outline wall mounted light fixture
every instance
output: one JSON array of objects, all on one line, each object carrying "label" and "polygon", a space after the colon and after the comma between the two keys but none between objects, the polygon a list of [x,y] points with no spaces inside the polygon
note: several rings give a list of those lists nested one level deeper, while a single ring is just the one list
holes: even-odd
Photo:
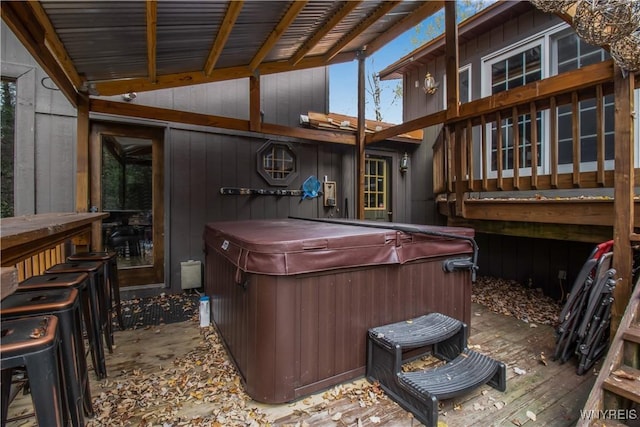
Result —
[{"label": "wall mounted light fixture", "polygon": [[425,93],[431,95],[435,94],[438,89],[439,83],[436,83],[436,82],[433,76],[428,72],[427,71],[424,81],[423,85],[423,89]]},{"label": "wall mounted light fixture", "polygon": [[409,157],[407,152],[405,152],[400,161],[400,172],[403,173],[407,172],[409,165]]}]

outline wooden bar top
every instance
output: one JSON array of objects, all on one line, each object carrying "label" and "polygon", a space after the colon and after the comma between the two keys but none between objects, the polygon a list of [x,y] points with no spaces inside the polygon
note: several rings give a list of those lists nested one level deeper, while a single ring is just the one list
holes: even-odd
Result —
[{"label": "wooden bar top", "polygon": [[0,221],[0,257],[2,266],[10,266],[38,252],[52,247],[74,236],[90,231],[92,222],[100,221],[110,214],[101,212],[99,213],[48,213],[5,218]]}]

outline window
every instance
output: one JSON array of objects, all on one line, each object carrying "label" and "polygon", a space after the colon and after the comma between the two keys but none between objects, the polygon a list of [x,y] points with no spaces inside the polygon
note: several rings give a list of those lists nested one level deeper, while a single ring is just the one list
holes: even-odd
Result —
[{"label": "window", "polygon": [[364,203],[365,211],[374,211],[376,210],[383,211],[387,209],[386,203],[387,173],[387,164],[385,160],[381,158],[367,158],[365,161],[365,184],[364,195],[365,199]]},{"label": "window", "polygon": [[[542,50],[543,46],[541,41],[536,41],[523,46],[517,51],[508,52],[495,58],[488,62],[489,76],[489,85],[492,94],[522,86],[543,78]],[[538,144],[538,154],[534,165],[539,168],[542,164],[541,147],[541,141],[531,141],[531,133],[532,119],[530,113],[518,116],[516,125],[518,126],[519,142],[517,148],[514,140],[514,121],[512,117],[505,118],[499,123],[502,133],[502,169],[508,171],[516,168],[520,169],[533,167],[532,150],[532,143]],[[490,155],[491,172],[495,173],[498,169],[498,150],[497,125],[495,121],[490,127],[491,136]],[[538,113],[534,121],[537,128],[537,135],[542,135],[541,131],[543,123],[542,113]],[[515,149],[519,150],[519,165],[514,165],[514,153]]]},{"label": "window", "polygon": [[0,172],[1,174],[0,187],[1,206],[0,217],[10,217],[14,216],[14,173],[15,129],[16,95],[16,82],[8,79],[2,78],[0,91],[1,111],[0,115],[1,121],[0,130],[1,142],[0,155],[1,167]]},{"label": "window", "polygon": [[277,143],[269,141],[258,150],[258,171],[263,178],[271,185],[280,185],[284,186],[289,185],[296,176],[298,171],[297,160],[295,153],[290,145],[283,143]]},{"label": "window", "polygon": [[[470,102],[472,100],[471,83],[471,64],[469,64],[464,66],[459,69],[459,101],[461,104]],[[446,73],[443,76],[443,105],[446,106],[447,104],[447,82]]]},{"label": "window", "polygon": [[[572,31],[566,30],[555,35],[552,40],[552,48],[554,60],[552,74],[558,74],[603,61],[610,57],[609,53],[598,47],[590,45],[582,40]],[[589,99],[578,103],[580,151],[581,156],[580,161],[583,165],[582,170],[594,170],[597,157],[596,99]],[[573,162],[572,105],[558,106],[558,159],[559,165],[571,165]],[[605,160],[614,160],[614,95],[604,96],[604,116]]]}]

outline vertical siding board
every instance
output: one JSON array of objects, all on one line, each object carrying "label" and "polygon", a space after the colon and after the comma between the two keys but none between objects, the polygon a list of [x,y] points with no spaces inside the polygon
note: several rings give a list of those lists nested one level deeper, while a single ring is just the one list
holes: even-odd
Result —
[{"label": "vertical siding board", "polygon": [[221,138],[217,135],[207,134],[206,149],[206,174],[205,178],[207,191],[205,197],[207,205],[206,208],[207,215],[206,222],[218,220],[222,220],[222,208],[223,200],[219,190],[222,185],[222,178],[221,174],[223,161]]},{"label": "vertical siding board", "polygon": [[[296,307],[296,292],[299,285],[294,277],[279,278],[279,285],[273,290],[276,295],[275,304],[275,317],[274,322],[275,332],[274,336],[276,353],[274,359],[274,377],[287,379],[286,383],[276,382],[276,386],[275,394],[278,396],[287,396],[290,384],[296,382],[295,374],[298,370],[296,365],[299,364],[299,347],[300,343],[299,332],[299,323],[300,319],[297,315],[298,311],[290,308]],[[261,353],[256,353],[254,357],[259,355]]]},{"label": "vertical siding board", "polygon": [[323,286],[319,286],[318,293],[318,310],[319,316],[318,343],[318,374],[320,378],[325,378],[333,375],[337,368],[336,366],[337,362],[333,356],[338,345],[337,338],[337,316],[337,299],[336,290],[337,286],[336,279],[336,275],[332,274],[323,278]]},{"label": "vertical siding board", "polygon": [[206,224],[206,201],[209,191],[203,178],[206,177],[206,167],[207,163],[206,148],[207,143],[205,134],[193,132],[191,136],[189,165],[189,169],[185,172],[189,174],[189,179],[188,186],[181,188],[180,191],[186,192],[189,196],[189,228],[188,232],[189,240],[189,250],[188,257],[178,261],[185,261],[188,259],[197,259],[201,257],[202,249],[202,227],[197,227],[197,224]]},{"label": "vertical siding board", "polygon": [[190,252],[189,241],[185,236],[189,236],[191,227],[189,210],[183,208],[190,205],[190,196],[188,190],[191,186],[189,169],[190,165],[190,160],[191,133],[174,130],[171,138],[172,152],[171,164],[172,174],[170,198],[171,214],[170,222],[171,246],[168,252],[173,264],[171,282],[177,288],[180,283],[180,273],[179,262],[184,261]]}]

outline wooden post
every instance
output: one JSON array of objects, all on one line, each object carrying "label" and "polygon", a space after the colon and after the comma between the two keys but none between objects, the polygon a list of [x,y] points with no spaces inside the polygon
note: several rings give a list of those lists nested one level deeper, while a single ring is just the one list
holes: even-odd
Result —
[{"label": "wooden post", "polygon": [[[95,207],[99,210],[102,209],[102,185],[101,181],[102,177],[102,140],[100,132],[90,132],[89,139],[89,156],[90,174],[89,185],[90,191],[89,198],[91,207]],[[95,250],[103,250],[102,233],[102,226],[101,221],[97,221],[92,224],[91,243],[91,247]]]},{"label": "wooden post", "polygon": [[262,123],[261,116],[260,82],[260,76],[259,73],[257,73],[249,78],[250,86],[249,94],[250,98],[249,109],[250,123],[250,130],[256,132],[260,132]]},{"label": "wooden post", "polygon": [[[89,108],[90,104],[88,95],[78,94],[77,119],[77,161],[76,184],[76,212],[88,212],[89,196]],[[79,237],[74,238],[73,242],[76,247],[76,251],[82,251],[89,250],[90,240],[90,236],[84,235]]]},{"label": "wooden post", "polygon": [[634,155],[633,132],[634,121],[633,114],[633,91],[635,86],[633,73],[629,73],[627,77],[623,77],[621,69],[615,65],[614,69],[615,117],[615,164],[614,187],[614,250],[613,267],[617,272],[618,281],[613,295],[614,301],[612,309],[611,336],[614,336],[629,302],[632,289],[631,277],[632,267],[632,258],[631,237],[633,230],[634,206],[633,202],[634,192],[634,172],[633,163]]},{"label": "wooden post", "polygon": [[356,155],[357,189],[356,193],[357,197],[357,219],[364,219],[364,183],[365,161],[365,55],[364,51],[359,51],[357,55],[358,61],[358,114],[356,144]]},{"label": "wooden post", "polygon": [[458,26],[456,22],[456,1],[445,1],[444,7],[445,13],[445,51],[447,84],[447,119],[455,118],[459,116],[459,65],[458,42]]}]

